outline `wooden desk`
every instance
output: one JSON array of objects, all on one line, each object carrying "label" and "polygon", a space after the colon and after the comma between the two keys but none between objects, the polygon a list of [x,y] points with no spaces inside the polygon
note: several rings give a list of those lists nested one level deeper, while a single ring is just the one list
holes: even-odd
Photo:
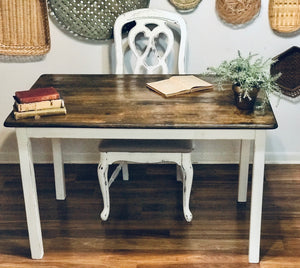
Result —
[{"label": "wooden desk", "polygon": [[[71,138],[100,139],[104,138],[129,139],[180,139],[229,140],[236,139],[241,140],[239,187],[238,201],[246,201],[250,145],[250,141],[254,140],[254,150],[249,247],[249,261],[255,263],[259,261],[261,220],[265,150],[265,130],[277,128],[277,122],[269,105],[264,113],[258,112],[244,112],[237,109],[233,103],[232,90],[197,92],[172,98],[166,99],[146,88],[144,83],[159,80],[169,77],[161,75],[42,75],[32,87],[42,87],[53,86],[58,89],[65,101],[68,113],[64,116],[43,117],[37,120],[29,119],[15,120],[11,113],[3,125],[16,128],[20,160],[20,164],[25,204],[30,244],[32,258],[37,259],[42,258],[44,254],[34,170],[31,149],[31,138],[52,138],[56,189],[58,199],[65,199],[64,173],[60,139],[65,138]],[[213,77],[204,77],[208,81],[213,82]]]}]

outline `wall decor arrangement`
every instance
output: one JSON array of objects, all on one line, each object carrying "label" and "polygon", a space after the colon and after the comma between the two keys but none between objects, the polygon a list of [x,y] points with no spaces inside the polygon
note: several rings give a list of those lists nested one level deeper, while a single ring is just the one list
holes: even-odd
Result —
[{"label": "wall decor arrangement", "polygon": [[199,4],[202,1],[200,0],[169,0],[169,2],[178,10],[176,11],[183,12],[191,12],[196,9]]},{"label": "wall decor arrangement", "polygon": [[253,20],[258,14],[260,10],[261,6],[261,0],[216,0],[216,11],[220,18],[225,22],[232,25],[239,26],[249,22]]},{"label": "wall decor arrangement", "polygon": [[288,97],[291,100],[296,101],[300,101],[300,47],[294,46],[278,55],[272,59],[276,61],[272,65],[270,70],[271,74],[280,73],[282,75],[278,78],[277,83],[279,86],[283,95]]},{"label": "wall decor arrangement", "polygon": [[47,6],[46,0],[0,0],[0,54],[8,56],[22,56],[43,55],[49,52],[50,48],[50,39]]},{"label": "wall decor arrangement", "polygon": [[72,34],[72,35],[81,39],[94,40],[106,40],[112,38],[113,26],[116,18],[120,15],[128,11],[140,8],[148,8],[150,0],[107,0],[48,0],[48,4],[50,15],[55,18],[55,19],[63,29]]},{"label": "wall decor arrangement", "polygon": [[300,28],[300,0],[270,0],[269,3],[269,19],[270,27],[275,31],[282,33],[290,33],[298,31]]}]

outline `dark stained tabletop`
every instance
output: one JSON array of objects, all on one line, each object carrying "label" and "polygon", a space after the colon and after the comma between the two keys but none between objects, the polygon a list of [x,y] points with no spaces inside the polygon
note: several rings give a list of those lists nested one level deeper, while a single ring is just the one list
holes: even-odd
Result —
[{"label": "dark stained tabletop", "polygon": [[[51,127],[92,128],[156,128],[171,129],[175,128],[192,129],[273,129],[277,127],[277,123],[270,105],[266,107],[265,111],[241,111],[235,106],[230,84],[223,86],[227,89],[223,91],[215,90],[201,91],[165,98],[146,87],[146,83],[168,78],[171,75],[109,75],[47,74],[41,76],[31,88],[54,86],[58,90],[64,100],[68,115],[45,116],[38,119],[28,118],[30,119],[15,120],[12,112],[3,124],[7,127]],[[214,77],[198,76],[209,82],[214,83]],[[262,102],[259,97],[257,103]]]}]

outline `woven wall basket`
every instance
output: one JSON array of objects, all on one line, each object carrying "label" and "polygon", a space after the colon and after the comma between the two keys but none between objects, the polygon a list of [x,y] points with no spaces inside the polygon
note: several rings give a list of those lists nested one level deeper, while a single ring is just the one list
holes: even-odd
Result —
[{"label": "woven wall basket", "polygon": [[273,58],[275,62],[271,65],[270,72],[273,76],[274,75],[281,72],[281,76],[278,78],[277,83],[280,87],[283,94],[291,98],[296,98],[300,97],[300,47],[294,46]]},{"label": "woven wall basket", "polygon": [[169,0],[170,3],[176,7],[176,9],[186,11],[195,9],[201,1],[202,0]]},{"label": "woven wall basket", "polygon": [[270,0],[269,5],[269,19],[270,25],[272,29],[279,32],[286,33],[294,32],[300,29],[300,0]]},{"label": "woven wall basket", "polygon": [[250,21],[259,13],[261,5],[261,1],[259,0],[216,0],[216,10],[220,18],[226,22],[230,24],[237,25],[246,23]]},{"label": "woven wall basket", "polygon": [[7,55],[27,56],[36,55],[44,55],[50,50],[50,38],[46,0],[0,0],[0,54]]},{"label": "woven wall basket", "polygon": [[149,0],[106,0],[48,0],[48,4],[50,13],[60,25],[64,29],[68,32],[83,39],[98,40],[104,40],[112,38],[113,26],[117,17],[125,12],[141,8],[145,8],[149,6]]}]

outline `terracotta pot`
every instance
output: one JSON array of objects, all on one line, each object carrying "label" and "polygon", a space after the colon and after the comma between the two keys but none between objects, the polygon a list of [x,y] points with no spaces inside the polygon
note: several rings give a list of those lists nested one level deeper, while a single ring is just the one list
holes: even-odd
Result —
[{"label": "terracotta pot", "polygon": [[242,110],[252,110],[254,106],[259,90],[258,88],[253,88],[253,89],[250,93],[249,91],[250,100],[248,97],[244,97],[243,91],[239,85],[233,84],[232,87],[232,89],[234,93],[235,103],[238,108]]}]

